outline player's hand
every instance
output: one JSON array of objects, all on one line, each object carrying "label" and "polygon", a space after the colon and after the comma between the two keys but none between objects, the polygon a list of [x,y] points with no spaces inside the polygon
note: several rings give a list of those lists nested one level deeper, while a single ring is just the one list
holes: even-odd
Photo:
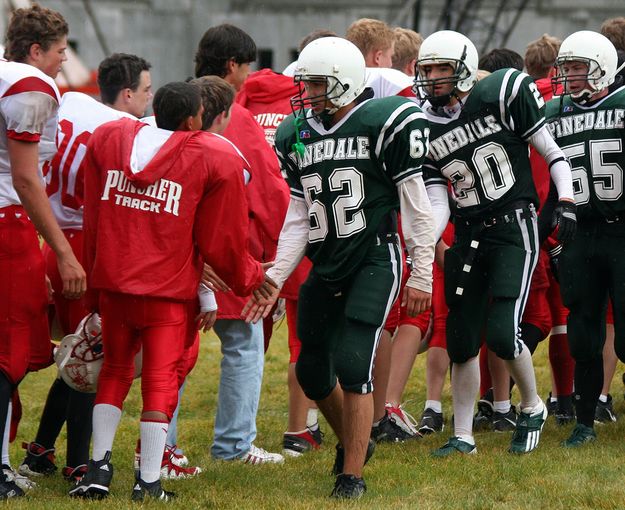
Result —
[{"label": "player's hand", "polygon": [[[247,323],[257,323],[259,320],[268,316],[279,296],[279,288],[270,285],[265,288],[271,292],[268,298],[257,297],[256,292],[250,298],[244,307],[241,315]],[[266,282],[262,284],[264,286]],[[272,282],[274,286],[276,284]]]},{"label": "player's hand", "polygon": [[576,206],[574,202],[565,199],[559,201],[554,211],[552,221],[552,228],[558,227],[556,238],[562,243],[566,243],[573,240],[574,238],[577,226],[576,210]]},{"label": "player's hand", "polygon": [[63,295],[68,299],[78,299],[82,297],[86,290],[86,276],[85,272],[73,253],[71,252],[67,255],[57,256],[57,262],[59,271],[63,284]]},{"label": "player's hand", "polygon": [[404,288],[401,305],[406,307],[406,310],[409,316],[414,317],[427,310],[431,307],[431,294],[411,287],[405,286]]},{"label": "player's hand", "polygon": [[207,332],[213,327],[217,317],[217,310],[206,312],[201,312],[196,316],[195,320],[197,325],[197,329],[200,331]]},{"label": "player's hand", "polygon": [[217,291],[227,292],[231,290],[225,282],[219,278],[219,277],[214,271],[208,264],[204,264],[203,268],[203,272],[201,282],[214,292]]}]

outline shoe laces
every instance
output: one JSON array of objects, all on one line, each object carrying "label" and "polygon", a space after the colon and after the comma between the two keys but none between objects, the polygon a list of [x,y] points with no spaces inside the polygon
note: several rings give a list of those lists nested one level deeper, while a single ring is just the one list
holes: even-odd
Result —
[{"label": "shoe laces", "polygon": [[392,404],[387,402],[385,406],[391,420],[396,421],[392,415],[398,416],[411,432],[415,434],[417,433],[418,422],[413,416],[404,409],[404,404],[401,404],[397,407]]}]

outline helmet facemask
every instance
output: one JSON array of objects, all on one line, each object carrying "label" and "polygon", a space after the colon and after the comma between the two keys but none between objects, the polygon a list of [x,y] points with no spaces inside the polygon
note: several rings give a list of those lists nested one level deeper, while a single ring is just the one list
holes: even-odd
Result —
[{"label": "helmet facemask", "polygon": [[[344,104],[342,97],[350,88],[349,83],[343,83],[337,78],[333,76],[319,75],[307,75],[302,74],[294,76],[294,80],[299,89],[298,94],[290,99],[292,110],[296,116],[306,109],[310,109],[314,112],[313,107],[322,100],[326,104],[323,112],[318,113],[314,113],[315,117],[319,117],[325,113],[331,116]],[[314,96],[308,96],[306,92],[305,82],[309,82],[326,83],[326,89],[325,93]],[[327,106],[328,101],[332,106]]]}]

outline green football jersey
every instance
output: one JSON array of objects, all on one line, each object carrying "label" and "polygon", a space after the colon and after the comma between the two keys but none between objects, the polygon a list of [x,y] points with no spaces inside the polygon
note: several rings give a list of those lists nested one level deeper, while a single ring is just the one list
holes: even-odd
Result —
[{"label": "green football jersey", "polygon": [[503,211],[513,202],[524,200],[537,204],[538,200],[533,180],[529,158],[528,139],[544,125],[544,101],[531,77],[514,69],[502,69],[491,74],[477,83],[462,105],[451,117],[445,116],[445,109],[436,109],[426,103],[424,110],[430,123],[430,135],[429,152],[424,165],[424,177],[426,185],[451,183],[457,207],[457,215],[462,218],[486,218],[494,213]]},{"label": "green football jersey", "polygon": [[[281,123],[276,133],[275,148],[291,191],[292,199],[306,201],[310,224],[307,254],[319,275],[327,281],[339,281],[353,273],[365,257],[369,246],[374,243],[380,223],[387,215],[400,209],[397,185],[420,174],[428,138],[428,124],[424,114],[415,102],[398,96],[379,99],[370,99],[359,104],[335,125],[327,129],[307,110],[304,118],[297,122],[292,114]],[[296,141],[296,128],[304,149],[301,155],[293,148]]]},{"label": "green football jersey", "polygon": [[624,122],[625,116],[625,87],[620,87],[589,107],[576,104],[569,95],[554,98],[547,104],[546,115],[549,130],[571,164],[572,169],[574,196],[577,207],[578,218],[582,220],[600,217],[611,218],[625,214],[625,199],[623,191],[624,182],[625,156],[623,149],[625,138]]}]

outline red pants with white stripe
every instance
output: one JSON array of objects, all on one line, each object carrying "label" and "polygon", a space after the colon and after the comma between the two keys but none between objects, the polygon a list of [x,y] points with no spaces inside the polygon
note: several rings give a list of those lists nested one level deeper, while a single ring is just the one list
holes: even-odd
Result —
[{"label": "red pants with white stripe", "polygon": [[143,347],[142,376],[142,384],[143,412],[155,411],[165,413],[170,419],[177,404],[179,384],[179,369],[185,346],[185,341],[188,330],[190,310],[189,303],[160,298],[137,296],[103,291],[100,295],[100,312],[102,319],[102,335],[105,356],[98,382],[98,388],[95,404],[105,403],[121,408],[133,381],[135,354]]},{"label": "red pants with white stripe", "polygon": [[12,383],[17,384],[28,371],[35,371],[53,364],[52,349],[47,319],[48,295],[45,279],[45,266],[36,231],[22,206],[9,206],[0,209],[0,369]]}]

